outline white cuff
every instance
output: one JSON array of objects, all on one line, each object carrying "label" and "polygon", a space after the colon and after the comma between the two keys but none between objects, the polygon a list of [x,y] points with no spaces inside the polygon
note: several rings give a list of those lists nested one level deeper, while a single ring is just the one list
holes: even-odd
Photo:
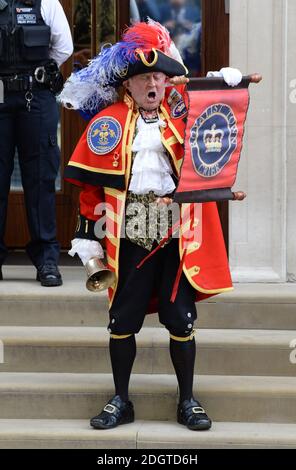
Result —
[{"label": "white cuff", "polygon": [[80,258],[84,266],[92,257],[97,257],[101,259],[104,258],[104,252],[101,244],[97,241],[92,240],[75,238],[72,242],[72,247],[68,254],[73,257],[77,254]]},{"label": "white cuff", "polygon": [[210,77],[223,78],[223,74],[221,72],[217,71],[209,71],[206,76],[207,78]]},{"label": "white cuff", "polygon": [[224,67],[226,68],[222,68],[220,71],[222,74],[224,80],[229,86],[234,87],[238,85],[242,80],[242,74],[239,69],[228,67]]},{"label": "white cuff", "polygon": [[225,67],[218,71],[211,71],[207,73],[207,77],[212,77],[223,78],[227,85],[232,87],[236,86],[241,82],[242,78],[242,73],[237,69],[229,67]]}]

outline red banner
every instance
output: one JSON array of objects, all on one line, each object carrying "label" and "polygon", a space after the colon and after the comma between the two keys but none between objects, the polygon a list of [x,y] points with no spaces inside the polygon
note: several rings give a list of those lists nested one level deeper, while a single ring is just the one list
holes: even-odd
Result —
[{"label": "red banner", "polygon": [[185,153],[179,183],[175,195],[175,202],[204,202],[233,199],[231,188],[235,183],[242,146],[245,122],[249,104],[249,94],[248,89],[249,81],[243,81],[241,86],[233,89],[220,84],[215,80],[203,80],[203,83],[207,82],[207,89],[211,86],[218,89],[208,89],[189,91],[189,100],[190,106],[188,115],[185,139]]}]

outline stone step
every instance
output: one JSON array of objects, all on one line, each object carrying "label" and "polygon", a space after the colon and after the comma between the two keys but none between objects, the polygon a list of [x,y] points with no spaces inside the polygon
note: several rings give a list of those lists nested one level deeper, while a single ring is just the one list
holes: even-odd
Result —
[{"label": "stone step", "polygon": [[[108,303],[106,293],[94,294],[87,291],[85,287],[85,273],[84,268],[76,267],[62,267],[64,282],[63,287],[51,288],[42,287],[35,280],[35,269],[27,266],[4,266],[3,271],[5,280],[0,283],[0,325],[47,326],[105,326],[108,321]],[[236,284],[233,292],[219,295],[197,305],[199,318],[198,324],[199,328],[217,328],[276,329],[295,330],[296,290],[296,284]],[[148,315],[145,322],[146,326],[159,326],[157,315]]]},{"label": "stone step", "polygon": [[[0,365],[0,372],[49,372],[88,373],[97,372],[104,373],[112,371],[109,356],[109,334],[104,327],[32,327],[12,326],[0,328],[0,339],[4,345],[4,363]],[[295,376],[296,364],[290,361],[290,355],[294,355],[290,344],[296,338],[296,333],[290,330],[285,331],[273,330],[259,330],[201,329],[196,331],[197,354],[196,373],[204,374],[231,375],[252,375]],[[173,370],[169,353],[169,334],[165,328],[154,328],[144,327],[137,337],[137,357],[133,371],[142,374],[172,374]]]},{"label": "stone step", "polygon": [[42,287],[39,282],[35,282],[36,272],[34,268],[27,266],[3,266],[3,273],[4,281],[0,282],[0,295],[1,299],[0,308],[0,325],[48,326],[77,326],[82,325],[97,326],[100,322],[100,317],[99,313],[102,312],[104,317],[101,324],[105,324],[107,317],[108,303],[106,294],[92,294],[86,290],[84,281],[86,277],[84,268],[63,267],[61,270],[64,282],[63,286],[57,287]]},{"label": "stone step", "polygon": [[[0,373],[0,419],[88,419],[99,412],[113,393],[113,380],[111,374],[92,374]],[[202,376],[195,377],[195,393],[210,416],[215,421],[282,423],[296,423],[296,377],[213,376]],[[175,421],[177,398],[177,382],[173,375],[150,374],[139,375],[135,374],[131,379],[130,398],[134,402],[137,419]]]},{"label": "stone step", "polygon": [[133,423],[118,427],[107,431],[101,430],[93,430],[89,425],[87,420],[23,419],[1,419],[0,424],[0,449],[125,449],[211,449],[215,448],[226,449],[261,448],[259,449],[274,448],[280,449],[296,447],[296,424],[214,422],[211,430],[205,432],[194,432],[175,422],[151,421],[138,420]]}]

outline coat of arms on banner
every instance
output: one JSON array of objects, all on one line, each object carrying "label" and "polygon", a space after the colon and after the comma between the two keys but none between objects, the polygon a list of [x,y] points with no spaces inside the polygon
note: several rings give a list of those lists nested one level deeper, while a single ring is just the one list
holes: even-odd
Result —
[{"label": "coat of arms on banner", "polygon": [[235,182],[242,148],[245,123],[249,105],[249,92],[248,87],[251,82],[257,83],[263,78],[256,74],[244,78],[238,86],[231,88],[220,78],[211,78],[191,79],[189,85],[189,109],[187,119],[185,138],[185,152],[178,186],[175,193],[174,200],[179,203],[204,202],[235,199],[237,193],[233,193],[231,189]]},{"label": "coat of arms on banner", "polygon": [[210,178],[215,176],[221,172],[224,167],[230,160],[237,147],[237,136],[238,132],[236,120],[234,113],[230,106],[222,103],[218,103],[210,106],[197,118],[190,132],[190,144],[193,162],[196,172],[202,177]]}]

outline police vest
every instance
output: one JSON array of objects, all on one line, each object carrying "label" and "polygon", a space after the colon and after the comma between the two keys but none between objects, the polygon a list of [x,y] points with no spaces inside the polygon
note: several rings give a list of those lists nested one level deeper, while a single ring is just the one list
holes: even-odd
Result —
[{"label": "police vest", "polygon": [[8,4],[4,10],[0,10],[0,74],[4,75],[29,71],[33,71],[38,66],[46,63],[49,59],[49,49],[51,33],[50,27],[45,24],[41,14],[41,0],[35,0],[30,2],[10,0],[6,0]]}]

